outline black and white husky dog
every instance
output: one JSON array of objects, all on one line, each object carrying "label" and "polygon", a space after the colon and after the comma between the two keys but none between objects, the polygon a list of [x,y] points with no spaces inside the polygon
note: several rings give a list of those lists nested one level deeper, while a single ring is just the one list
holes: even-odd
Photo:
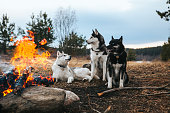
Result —
[{"label": "black and white husky dog", "polygon": [[126,61],[127,57],[127,53],[125,51],[124,45],[122,43],[123,38],[121,35],[120,39],[114,39],[112,35],[112,38],[107,47],[107,49],[109,52],[109,54],[107,60],[107,74],[108,84],[108,88],[112,88],[112,82],[115,86],[124,87],[125,84],[127,84],[129,79],[126,71],[127,59]]},{"label": "black and white husky dog", "polygon": [[100,79],[99,78],[103,80],[104,81],[106,81],[106,69],[107,55],[108,57],[107,53],[107,49],[105,43],[104,38],[97,30],[96,28],[94,32],[92,29],[93,32],[91,36],[88,40],[86,40],[87,43],[91,45],[90,57],[91,59],[91,77],[93,80],[94,76],[96,79]]}]

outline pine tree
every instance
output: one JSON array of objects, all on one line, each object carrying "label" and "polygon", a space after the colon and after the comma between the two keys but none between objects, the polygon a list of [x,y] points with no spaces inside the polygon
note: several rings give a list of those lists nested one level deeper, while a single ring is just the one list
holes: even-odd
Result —
[{"label": "pine tree", "polygon": [[[161,17],[161,20],[163,17],[164,20],[169,21],[170,19],[170,7],[168,5],[168,10],[163,12],[157,11],[156,9],[157,14]],[[170,5],[170,0],[167,0],[166,4]]]},{"label": "pine tree", "polygon": [[69,37],[66,37],[63,43],[64,48],[60,48],[61,51],[63,51],[68,54],[75,56],[81,56],[86,54],[86,50],[85,37],[81,36],[83,35],[79,36],[77,35],[79,34],[72,32],[69,34]]},{"label": "pine tree", "polygon": [[2,42],[2,47],[4,54],[8,54],[7,53],[6,49],[7,51],[7,47],[9,47],[9,45],[10,39],[13,34],[13,32],[15,29],[15,24],[13,23],[9,23],[9,19],[7,15],[8,14],[4,15],[3,13],[2,22],[0,22],[0,39]]},{"label": "pine tree", "polygon": [[[37,48],[43,47],[41,48],[46,48],[48,44],[52,43],[55,38],[54,39],[53,32],[53,27],[51,18],[48,18],[46,12],[42,13],[41,11],[40,13],[36,18],[34,14],[32,14],[31,19],[31,23],[30,21],[27,25],[27,27],[28,25],[27,30],[32,30],[30,31],[34,32],[35,39],[34,40],[34,41],[37,46]],[[43,45],[40,45],[39,42],[40,42],[45,38],[47,40],[47,44]]]},{"label": "pine tree", "polygon": [[167,43],[163,43],[165,44],[162,46],[161,56],[161,59],[164,61],[168,61],[170,58],[170,38],[169,38]]},{"label": "pine tree", "polygon": [[127,60],[130,61],[136,60],[136,55],[135,50],[131,49],[129,49],[128,52]]}]

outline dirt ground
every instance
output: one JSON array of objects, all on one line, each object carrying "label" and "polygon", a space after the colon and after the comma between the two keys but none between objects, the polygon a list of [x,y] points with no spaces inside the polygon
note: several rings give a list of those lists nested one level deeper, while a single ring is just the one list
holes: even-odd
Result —
[{"label": "dirt ground", "polygon": [[[88,81],[82,82],[84,81],[75,81],[71,84],[67,84],[66,82],[61,82],[61,81],[57,83],[56,82],[54,86],[51,87],[56,87],[61,88],[72,91],[77,94],[80,98],[80,101],[71,106],[67,107],[65,110],[66,113],[74,113],[81,112],[92,113],[99,112],[103,113],[109,106],[111,106],[110,113],[128,113],[132,112],[137,113],[147,112],[160,113],[169,113],[170,111],[170,94],[163,94],[157,95],[147,96],[147,94],[154,94],[164,92],[169,92],[169,90],[155,90],[151,89],[133,90],[123,90],[110,93],[100,97],[96,94],[98,93],[107,90],[108,90],[106,85],[105,87],[105,82],[104,82],[100,80],[93,80],[93,81],[89,83]],[[128,62],[127,68],[127,72],[130,80],[127,86],[128,87],[160,87],[165,85],[170,84],[170,62],[144,62],[140,63],[132,62]],[[90,62],[84,58],[73,58],[70,63],[70,67],[82,67],[83,64],[88,63]],[[51,59],[48,67],[50,67],[55,59]],[[50,68],[48,68],[46,72],[51,72]]]},{"label": "dirt ground", "polygon": [[[61,88],[72,91],[80,97],[80,101],[75,103],[71,106],[66,107],[64,111],[67,113],[94,113],[99,112],[103,113],[109,106],[111,107],[110,112],[111,113],[144,113],[148,112],[159,113],[169,113],[170,111],[170,94],[163,94],[147,96],[147,94],[154,94],[164,92],[169,92],[169,90],[155,90],[151,89],[129,90],[123,90],[109,93],[104,95],[100,97],[96,94],[98,93],[107,90],[108,90],[106,85],[105,87],[105,82],[104,82],[100,80],[94,80],[89,83],[88,81],[82,82],[84,81],[75,81],[71,84],[67,84],[66,82],[61,82],[61,81],[50,87],[56,87]],[[127,68],[127,72],[130,80],[127,86],[130,87],[158,87],[170,84],[170,62],[148,62],[140,63],[132,62],[128,62]],[[42,68],[37,66],[37,67],[34,71],[35,76],[36,75],[44,75],[44,76],[50,73],[52,73],[51,68],[52,63],[55,59],[54,58],[49,60],[49,63],[47,67],[47,70],[43,70]],[[83,58],[73,58],[70,63],[71,68],[72,67],[80,67],[84,64],[89,62],[90,61]]]},{"label": "dirt ground", "polygon": [[[110,105],[111,107],[110,113],[141,113],[146,112],[161,113],[169,113],[170,111],[170,94],[162,94],[158,95],[146,96],[148,94],[154,94],[162,92],[169,92],[166,90],[153,90],[149,89],[141,90],[123,90],[110,93],[100,97],[96,94],[102,91],[107,90],[105,83],[100,80],[94,80],[90,83],[86,82],[76,81],[72,84],[68,84],[64,82],[60,82],[55,84],[55,87],[57,87],[65,89],[72,91],[77,94],[80,98],[80,102],[79,102],[75,104],[71,107],[67,109],[66,108],[66,112],[70,112],[74,113],[77,112],[81,112],[94,113],[98,111],[103,113]],[[126,86],[131,87],[150,87],[154,86],[158,87],[169,84],[170,82],[170,63],[166,62],[162,62],[142,63],[128,62],[127,72],[129,76],[130,80],[128,85]]]}]

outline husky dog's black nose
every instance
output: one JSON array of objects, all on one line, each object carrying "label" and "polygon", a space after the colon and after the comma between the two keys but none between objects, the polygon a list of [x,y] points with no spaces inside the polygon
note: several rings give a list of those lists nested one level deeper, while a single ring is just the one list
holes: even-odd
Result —
[{"label": "husky dog's black nose", "polygon": [[86,39],[86,43],[89,44],[91,44],[87,41]]}]

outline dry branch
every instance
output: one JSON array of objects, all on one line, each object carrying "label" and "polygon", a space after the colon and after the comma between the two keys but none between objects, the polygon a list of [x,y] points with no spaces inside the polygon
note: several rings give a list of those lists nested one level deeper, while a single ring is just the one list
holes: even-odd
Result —
[{"label": "dry branch", "polygon": [[141,95],[138,97],[150,96],[159,95],[166,94],[170,94],[170,92],[161,92],[159,93],[149,94]]},{"label": "dry branch", "polygon": [[111,109],[111,105],[109,106],[108,107],[104,112],[104,113],[108,113]]},{"label": "dry branch", "polygon": [[153,89],[162,90],[160,89],[170,90],[170,88],[168,88],[166,87],[170,85],[169,84],[161,87],[130,87],[116,88],[108,90],[98,93],[97,92],[98,96],[101,96],[107,93],[118,91],[123,90],[134,90],[147,89]]}]

